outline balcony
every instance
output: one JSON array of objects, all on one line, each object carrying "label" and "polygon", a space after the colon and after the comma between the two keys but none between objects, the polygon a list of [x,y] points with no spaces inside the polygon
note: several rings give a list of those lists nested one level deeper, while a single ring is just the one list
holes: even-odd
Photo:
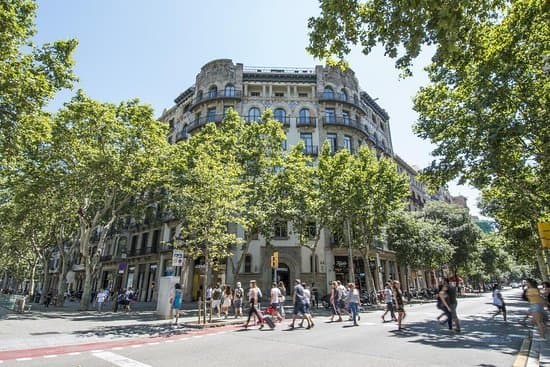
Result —
[{"label": "balcony", "polygon": [[317,156],[318,154],[318,146],[314,145],[305,145],[303,149],[303,154],[311,156]]},{"label": "balcony", "polygon": [[290,127],[290,117],[286,117],[278,116],[279,117],[275,116],[274,119],[280,122],[285,127]]},{"label": "balcony", "polygon": [[323,119],[323,126],[343,126],[355,129],[369,136],[369,134],[366,127],[364,126],[358,121],[346,116],[324,116]]},{"label": "balcony", "polygon": [[242,96],[242,92],[239,90],[221,90],[219,91],[213,91],[207,92],[203,95],[195,98],[190,108],[190,110],[201,104],[210,101],[218,99],[231,99],[240,100]]},{"label": "balcony", "polygon": [[317,119],[314,117],[300,117],[296,118],[296,126],[299,127],[308,127],[315,128]]},{"label": "balcony", "polygon": [[207,116],[196,119],[187,127],[187,132],[189,133],[194,130],[205,125],[210,122],[214,122],[217,123],[222,122],[225,116],[224,114],[216,114],[214,115],[207,115]]},{"label": "balcony", "polygon": [[317,95],[319,102],[328,102],[326,101],[342,102],[360,109],[365,112],[369,111],[367,105],[358,98],[347,97],[341,93],[331,92],[322,92]]}]

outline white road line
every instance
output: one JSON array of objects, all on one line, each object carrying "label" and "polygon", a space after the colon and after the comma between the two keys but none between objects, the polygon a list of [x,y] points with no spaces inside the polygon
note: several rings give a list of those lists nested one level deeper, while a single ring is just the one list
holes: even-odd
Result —
[{"label": "white road line", "polygon": [[72,352],[67,354],[67,355],[74,356],[79,355],[82,353],[80,352]]},{"label": "white road line", "polygon": [[165,343],[173,343],[176,341],[174,340],[166,340]]},{"label": "white road line", "polygon": [[23,358],[18,358],[15,360],[19,362],[22,361],[28,361],[33,359],[30,357],[25,357]]},{"label": "white road line", "polygon": [[54,358],[58,356],[59,355],[53,354],[51,355],[45,355],[42,357],[47,358]]},{"label": "white road line", "polygon": [[151,342],[147,343],[147,345],[158,345],[161,343],[159,342]]},{"label": "white road line", "polygon": [[99,353],[105,351],[103,350],[91,350],[90,353]]},{"label": "white road line", "polygon": [[114,347],[110,349],[114,350],[121,350],[124,348],[122,347]]},{"label": "white road line", "polygon": [[121,355],[116,354],[111,352],[101,352],[97,353],[92,353],[93,356],[104,360],[116,366],[123,367],[153,367],[135,360],[130,359]]},{"label": "white road line", "polygon": [[138,348],[143,346],[143,344],[135,344],[137,345],[132,345],[131,348]]}]

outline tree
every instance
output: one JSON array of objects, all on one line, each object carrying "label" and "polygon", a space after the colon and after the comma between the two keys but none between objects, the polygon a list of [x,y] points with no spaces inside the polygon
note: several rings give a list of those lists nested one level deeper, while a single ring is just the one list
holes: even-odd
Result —
[{"label": "tree", "polygon": [[74,214],[78,216],[79,230],[79,252],[82,258],[85,271],[81,309],[87,309],[90,303],[92,277],[98,269],[100,257],[103,252],[107,238],[113,225],[118,218],[133,208],[147,205],[155,199],[154,194],[162,184],[164,175],[163,169],[167,156],[166,126],[154,119],[151,107],[139,104],[137,100],[121,103],[117,105],[95,101],[80,92],[56,114],[52,135],[52,148],[55,154],[57,174],[64,193],[76,204],[72,209]]},{"label": "tree", "polygon": [[389,248],[395,251],[398,263],[410,266],[417,269],[426,269],[431,271],[448,263],[453,254],[454,250],[447,239],[443,238],[444,229],[442,223],[427,220],[422,212],[400,212],[392,217],[386,231],[388,244]]},{"label": "tree", "polygon": [[57,92],[64,88],[70,88],[75,78],[72,72],[73,61],[72,54],[77,44],[76,40],[57,41],[38,47],[31,41],[36,32],[34,21],[37,5],[33,0],[7,0],[0,3],[0,62],[0,168],[17,161],[16,156],[21,148],[28,145],[33,146],[47,135],[50,128],[48,122],[47,115],[42,109]]},{"label": "tree", "polygon": [[[175,146],[171,159],[173,166],[169,188],[171,207],[181,229],[181,237],[185,243],[185,248],[191,259],[202,256],[206,267],[203,279],[203,299],[205,299],[208,286],[207,273],[229,257],[231,247],[240,242],[236,235],[228,232],[228,223],[237,223],[243,210],[242,195],[245,187],[240,180],[243,168],[239,163],[235,154],[236,150],[232,147],[234,130],[240,122],[236,113],[230,113],[219,129],[214,122],[203,127],[200,132]],[[206,315],[206,302],[204,308]]]},{"label": "tree", "polygon": [[479,228],[473,224],[470,217],[467,209],[455,205],[437,201],[432,201],[427,204],[424,209],[426,218],[430,220],[441,224],[444,228],[443,237],[450,243],[453,248],[453,254],[450,260],[449,264],[452,269],[455,276],[461,271],[467,273],[469,267],[477,258],[478,246],[478,242],[481,236],[481,232]]},{"label": "tree", "polygon": [[321,0],[321,17],[310,19],[309,25],[311,29],[309,50],[314,56],[326,58],[335,55],[341,59],[350,52],[352,44],[360,44],[367,55],[377,43],[383,43],[390,58],[397,57],[403,49],[405,54],[397,60],[397,66],[410,74],[409,67],[424,45],[433,45],[437,49],[428,70],[431,83],[421,89],[415,99],[415,109],[419,114],[419,121],[415,128],[417,135],[437,145],[433,153],[436,158],[423,175],[436,188],[455,178],[459,178],[461,183],[468,182],[481,189],[496,185],[509,196],[529,196],[529,201],[537,203],[529,219],[529,227],[533,227],[537,220],[550,212],[550,184],[546,178],[550,175],[550,130],[548,109],[550,92],[548,78],[550,63],[547,46],[550,41],[547,15],[550,9],[548,1],[538,0],[503,1],[497,0],[474,0],[445,3],[423,1],[403,2],[388,0]]},{"label": "tree", "polygon": [[[404,206],[404,200],[408,192],[408,180],[403,176],[398,174],[395,164],[388,158],[377,159],[374,153],[368,147],[362,147],[356,155],[350,155],[346,149],[331,155],[329,147],[325,143],[319,161],[319,177],[323,177],[321,189],[326,195],[329,216],[327,220],[333,233],[342,233],[348,246],[357,249],[361,255],[365,264],[368,264],[368,259],[376,239],[380,236],[391,215]],[[371,290],[376,288],[369,271],[366,271],[368,286]],[[353,274],[350,270],[350,279]]]}]

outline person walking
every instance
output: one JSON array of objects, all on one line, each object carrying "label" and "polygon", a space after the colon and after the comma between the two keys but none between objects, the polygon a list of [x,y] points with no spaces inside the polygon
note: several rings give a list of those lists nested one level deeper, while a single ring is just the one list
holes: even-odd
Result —
[{"label": "person walking", "polygon": [[175,320],[174,325],[177,325],[179,320],[180,312],[182,306],[183,296],[183,292],[179,283],[175,283],[174,288],[171,293],[170,299],[170,303],[172,308],[171,313],[175,311]]},{"label": "person walking", "polygon": [[272,287],[270,291],[270,303],[272,310],[273,308],[274,315],[280,323],[283,319],[283,318],[279,312],[279,300],[281,299],[282,295],[280,290],[277,286],[277,283],[273,282]]},{"label": "person walking", "polygon": [[537,285],[537,282],[533,279],[527,279],[527,285],[526,296],[528,300],[530,305],[529,309],[529,313],[533,318],[534,323],[538,327],[541,338],[545,338],[545,327],[543,319],[543,316],[545,301],[541,295]]},{"label": "person walking", "polygon": [[225,319],[229,318],[228,317],[229,309],[232,303],[232,295],[231,288],[229,285],[225,285],[223,292],[222,300],[221,311],[224,316]]},{"label": "person walking", "polygon": [[455,325],[455,331],[459,333],[461,332],[460,323],[460,321],[457,314],[457,291],[456,286],[454,282],[450,282],[449,279],[446,279],[447,290],[449,306],[451,307],[451,312],[453,321]]},{"label": "person walking", "polygon": [[452,318],[451,305],[449,304],[448,291],[448,285],[440,285],[440,291],[438,294],[438,308],[444,313],[438,316],[438,322],[443,315],[447,316],[445,321],[440,321],[441,325],[447,322],[449,331],[452,331],[452,323],[453,319]]},{"label": "person walking", "polygon": [[333,322],[334,318],[334,316],[338,315],[338,320],[335,321],[337,322],[341,322],[342,320],[341,314],[339,310],[338,303],[338,294],[337,287],[338,285],[336,281],[333,281],[331,285],[329,302],[330,302],[331,311],[331,315],[330,322]]},{"label": "person walking", "polygon": [[235,313],[235,318],[242,317],[242,303],[244,295],[244,290],[241,285],[241,281],[236,283],[236,289],[235,287],[233,301]]},{"label": "person walking", "polygon": [[211,305],[212,314],[216,309],[217,317],[221,319],[221,306],[222,296],[223,294],[219,283],[217,283],[215,288],[212,291],[212,307]]},{"label": "person walking", "polygon": [[49,308],[50,303],[51,305],[52,296],[52,292],[53,291],[49,290],[45,298],[44,304],[46,308]]},{"label": "person walking", "polygon": [[303,299],[304,307],[304,316],[305,316],[300,323],[300,327],[304,327],[303,326],[304,319],[308,321],[308,329],[314,327],[314,325],[310,311],[311,307],[311,297],[312,297],[310,288],[308,287],[306,282],[302,282],[303,291],[304,295]]},{"label": "person walking", "polygon": [[392,321],[397,321],[396,316],[395,318],[393,299],[393,293],[391,285],[391,282],[387,282],[384,291],[385,300],[386,304],[386,309],[384,313],[381,317],[382,318],[382,322],[385,322],[385,317],[388,312],[390,312],[390,314]]},{"label": "person walking", "polygon": [[499,285],[495,283],[493,286],[493,304],[498,308],[497,312],[491,317],[493,318],[500,314],[501,312],[503,315],[504,321],[506,324],[507,320],[507,316],[505,304],[501,293],[499,287]]},{"label": "person walking", "polygon": [[357,322],[359,309],[360,299],[360,294],[358,289],[356,288],[354,283],[349,283],[348,288],[349,286],[349,291],[347,297],[347,302],[351,311],[352,315],[353,322],[353,326],[360,326]]},{"label": "person walking", "polygon": [[257,309],[259,289],[257,287],[255,280],[250,280],[250,287],[248,295],[248,299],[250,307],[247,320],[244,326],[245,329],[247,329],[252,315],[255,315],[261,324],[260,329],[262,329],[264,325],[263,324],[263,319],[261,315]]},{"label": "person walking", "polygon": [[281,296],[279,300],[279,307],[278,311],[284,321],[285,317],[286,318],[284,306],[286,299],[286,295],[287,293],[286,288],[284,282],[280,281],[279,280],[278,287],[281,293]]},{"label": "person walking", "polygon": [[[295,279],[295,285],[293,295],[293,301],[294,307],[293,311],[291,324],[289,326],[290,329],[294,329],[295,325],[295,321],[298,314],[302,314],[302,319],[306,319],[304,305],[304,290],[302,285],[300,279]],[[312,327],[308,319],[308,329]]]},{"label": "person walking", "polygon": [[103,289],[101,289],[96,295],[96,299],[97,311],[101,313],[102,311],[102,307],[105,301],[106,297],[105,293]]},{"label": "person walking", "polygon": [[403,295],[402,291],[400,287],[400,282],[394,279],[393,284],[393,289],[394,299],[396,307],[396,310],[398,314],[397,323],[398,321],[398,330],[403,330],[402,323],[403,319],[407,316],[406,315],[404,307]]}]

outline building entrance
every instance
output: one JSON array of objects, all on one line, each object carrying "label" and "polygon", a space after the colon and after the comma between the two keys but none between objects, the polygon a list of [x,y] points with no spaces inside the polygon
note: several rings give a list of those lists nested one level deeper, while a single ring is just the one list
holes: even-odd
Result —
[{"label": "building entrance", "polygon": [[284,263],[279,263],[279,267],[276,270],[276,275],[275,282],[277,282],[282,281],[285,286],[287,293],[287,295],[289,295],[291,290],[290,285],[290,273],[288,265]]}]

